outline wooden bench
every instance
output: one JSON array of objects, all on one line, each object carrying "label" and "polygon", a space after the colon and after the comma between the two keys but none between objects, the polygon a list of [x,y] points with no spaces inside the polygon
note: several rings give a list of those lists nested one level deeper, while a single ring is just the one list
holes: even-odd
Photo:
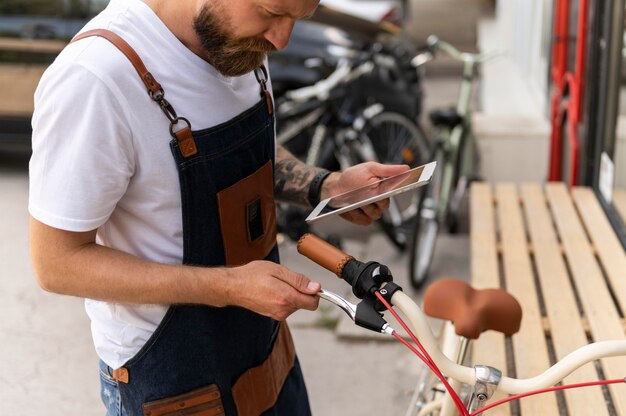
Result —
[{"label": "wooden bench", "polygon": [[[561,183],[520,185],[473,183],[470,196],[471,280],[476,288],[504,287],[518,299],[523,309],[523,318],[520,332],[510,338],[488,331],[473,346],[473,362],[503,369],[503,373],[518,378],[527,378],[539,374],[556,361],[575,349],[590,342],[626,338],[623,312],[626,308],[626,255],[591,189],[575,187],[571,192]],[[488,415],[578,415],[583,416],[626,415],[626,384],[617,384],[607,388],[594,387],[570,390],[525,398],[510,406],[501,406]],[[626,377],[626,357],[614,357],[586,365],[565,379],[564,384],[594,380]]]}]

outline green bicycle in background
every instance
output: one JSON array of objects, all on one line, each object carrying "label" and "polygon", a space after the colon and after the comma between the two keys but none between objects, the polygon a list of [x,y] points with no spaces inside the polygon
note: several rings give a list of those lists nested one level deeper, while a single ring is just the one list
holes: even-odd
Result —
[{"label": "green bicycle in background", "polygon": [[409,236],[409,273],[411,284],[416,288],[421,287],[427,279],[434,252],[437,237],[440,227],[445,224],[450,232],[456,232],[459,224],[459,207],[471,180],[475,179],[477,172],[477,154],[472,133],[470,103],[474,86],[477,65],[502,53],[475,54],[460,51],[450,44],[441,40],[432,34],[428,39],[428,50],[413,58],[413,65],[417,67],[433,59],[437,52],[442,51],[454,59],[464,63],[463,76],[456,108],[434,110],[429,115],[432,123],[440,132],[432,142],[431,161],[437,161],[437,168],[429,185],[423,191],[418,203],[413,229]]}]

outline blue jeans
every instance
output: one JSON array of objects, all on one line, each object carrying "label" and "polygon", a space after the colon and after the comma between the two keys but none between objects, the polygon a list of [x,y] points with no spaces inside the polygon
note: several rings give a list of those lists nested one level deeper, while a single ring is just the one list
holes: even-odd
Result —
[{"label": "blue jeans", "polygon": [[99,361],[100,385],[101,383],[100,393],[101,399],[106,409],[106,416],[127,416],[127,413],[122,405],[120,393],[118,387],[118,382],[111,376],[109,367],[101,360]]}]

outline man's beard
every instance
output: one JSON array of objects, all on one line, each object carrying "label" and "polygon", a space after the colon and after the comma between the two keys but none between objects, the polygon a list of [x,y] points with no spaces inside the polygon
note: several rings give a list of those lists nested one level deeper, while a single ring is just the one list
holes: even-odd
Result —
[{"label": "man's beard", "polygon": [[245,38],[237,39],[229,33],[226,27],[229,22],[225,19],[220,19],[216,16],[224,15],[223,10],[211,9],[207,2],[194,20],[194,29],[201,42],[203,48],[207,55],[207,61],[222,74],[230,77],[243,75],[261,66],[267,53],[275,50],[274,45],[265,39]]}]

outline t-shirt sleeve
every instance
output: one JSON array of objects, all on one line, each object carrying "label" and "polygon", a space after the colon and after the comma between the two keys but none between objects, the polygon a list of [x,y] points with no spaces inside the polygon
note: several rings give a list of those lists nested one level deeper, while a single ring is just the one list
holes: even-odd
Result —
[{"label": "t-shirt sleeve", "polygon": [[106,222],[126,190],[135,168],[131,129],[119,99],[107,85],[89,70],[78,64],[72,64],[61,69],[51,68],[45,73],[35,94],[35,109],[32,122],[32,145],[33,151],[29,167],[30,175],[29,212],[36,219],[50,226],[69,231],[89,231],[97,228]]}]

